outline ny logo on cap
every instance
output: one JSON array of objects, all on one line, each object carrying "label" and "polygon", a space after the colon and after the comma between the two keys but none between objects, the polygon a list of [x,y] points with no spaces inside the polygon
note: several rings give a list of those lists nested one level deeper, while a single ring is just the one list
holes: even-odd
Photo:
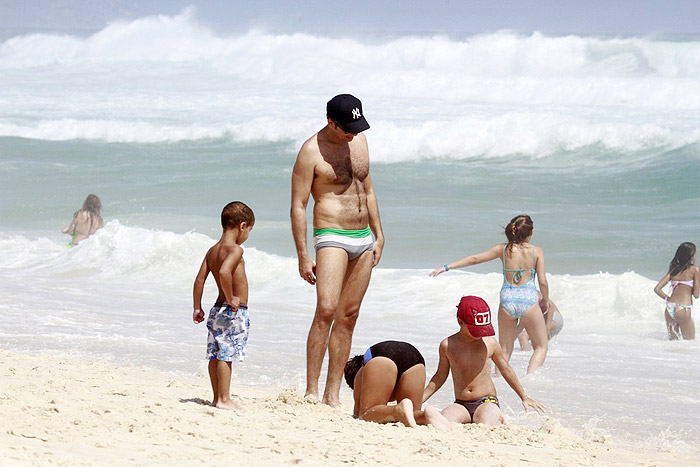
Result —
[{"label": "ny logo on cap", "polygon": [[481,325],[479,326],[488,325],[491,323],[490,318],[490,312],[477,312],[479,313],[474,313],[474,319],[475,325]]},{"label": "ny logo on cap", "polygon": [[352,112],[353,119],[358,119],[361,117],[361,113],[359,109],[357,107],[353,109]]}]

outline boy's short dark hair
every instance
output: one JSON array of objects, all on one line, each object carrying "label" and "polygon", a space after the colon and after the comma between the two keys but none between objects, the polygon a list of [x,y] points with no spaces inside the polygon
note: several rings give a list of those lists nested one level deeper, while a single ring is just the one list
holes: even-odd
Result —
[{"label": "boy's short dark hair", "polygon": [[255,221],[255,217],[253,211],[245,204],[239,201],[235,201],[227,204],[223,209],[221,215],[221,223],[224,230],[233,229],[239,226],[242,222],[246,222],[250,226],[254,225]]}]

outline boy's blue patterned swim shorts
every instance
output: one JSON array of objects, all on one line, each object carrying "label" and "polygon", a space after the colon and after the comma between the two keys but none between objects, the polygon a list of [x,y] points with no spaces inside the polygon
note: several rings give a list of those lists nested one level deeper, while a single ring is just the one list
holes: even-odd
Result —
[{"label": "boy's blue patterned swim shorts", "polygon": [[239,310],[235,311],[227,304],[223,304],[217,303],[211,308],[207,322],[208,333],[207,354],[207,359],[210,360],[217,359],[217,360],[229,362],[236,358],[240,361],[243,361],[246,354],[246,346],[250,325],[248,309],[244,304],[239,305]]}]

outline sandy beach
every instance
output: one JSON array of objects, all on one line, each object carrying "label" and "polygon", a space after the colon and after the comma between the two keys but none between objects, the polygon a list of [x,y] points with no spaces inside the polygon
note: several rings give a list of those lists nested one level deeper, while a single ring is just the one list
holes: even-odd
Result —
[{"label": "sandy beach", "polygon": [[404,465],[506,465],[690,465],[692,460],[681,453],[647,453],[622,449],[604,440],[585,440],[563,428],[556,420],[543,417],[542,427],[536,430],[515,426],[494,427],[454,425],[450,432],[439,432],[431,427],[406,428],[398,424],[380,425],[352,419],[349,406],[335,409],[305,400],[293,390],[281,388],[257,389],[234,384],[233,393],[246,408],[246,413],[231,413],[208,406],[210,387],[206,377],[188,379],[161,373],[94,362],[76,361],[40,356],[30,356],[0,350],[0,463],[4,466],[42,465],[204,465],[223,460],[234,465],[345,465],[349,464]]}]

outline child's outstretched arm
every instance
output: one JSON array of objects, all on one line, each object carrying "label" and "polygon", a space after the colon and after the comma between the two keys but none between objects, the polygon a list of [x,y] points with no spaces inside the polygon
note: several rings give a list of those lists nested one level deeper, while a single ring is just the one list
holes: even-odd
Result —
[{"label": "child's outstretched arm", "polygon": [[222,264],[219,273],[219,277],[221,284],[222,290],[227,302],[233,310],[237,310],[240,304],[240,298],[233,295],[233,275],[241,260],[243,255],[243,250],[239,245],[235,245],[227,255]]},{"label": "child's outstretched arm", "polygon": [[204,319],[204,313],[201,306],[201,300],[202,298],[204,285],[207,277],[210,271],[206,256],[205,257],[199,271],[195,279],[193,290],[193,323],[201,323]]},{"label": "child's outstretched arm", "polygon": [[450,372],[450,365],[447,356],[447,349],[448,339],[446,338],[439,344],[439,361],[437,370],[424,390],[423,397],[423,402],[427,401],[445,382]]},{"label": "child's outstretched arm", "polygon": [[504,355],[499,344],[495,339],[491,339],[488,344],[492,351],[492,359],[506,381],[521,399],[523,406],[527,412],[529,406],[531,407],[539,413],[543,413],[545,408],[544,406],[527,396],[524,389],[519,381],[515,372],[509,364]]},{"label": "child's outstretched arm", "polygon": [[[668,298],[668,297],[662,289],[666,286],[670,280],[670,274],[666,274],[657,284],[654,288],[654,292],[660,297],[665,300],[669,299]],[[695,290],[695,285],[694,288]]]},{"label": "child's outstretched arm", "polygon": [[464,257],[460,259],[443,265],[438,267],[430,273],[430,277],[434,277],[448,271],[448,270],[471,266],[493,260],[500,257],[503,248],[503,244],[498,244],[486,251],[481,253]]}]

